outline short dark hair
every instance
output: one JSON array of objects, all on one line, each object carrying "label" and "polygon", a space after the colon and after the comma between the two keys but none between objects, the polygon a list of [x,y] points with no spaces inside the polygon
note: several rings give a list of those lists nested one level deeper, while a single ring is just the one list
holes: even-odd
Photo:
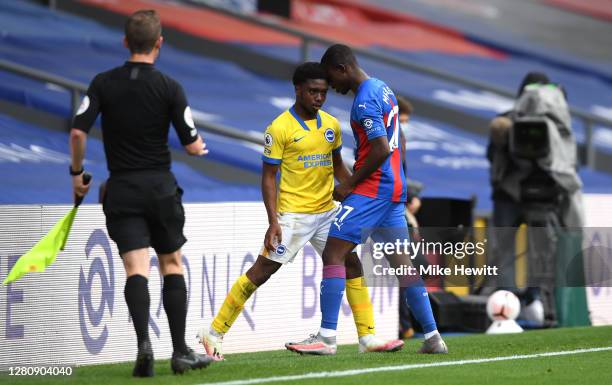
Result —
[{"label": "short dark hair", "polygon": [[157,41],[161,35],[161,24],[159,16],[155,10],[139,10],[130,15],[125,24],[125,34],[127,41],[128,47],[131,53],[142,53],[146,54],[152,51]]},{"label": "short dark hair", "polygon": [[292,81],[294,85],[298,85],[303,84],[306,80],[321,79],[327,80],[326,74],[323,68],[319,63],[315,62],[306,62],[296,67],[294,72]]},{"label": "short dark hair", "polygon": [[325,67],[332,67],[340,65],[356,65],[357,61],[350,47],[346,45],[340,44],[334,44],[328,48],[324,54],[321,59],[321,65]]},{"label": "short dark hair", "polygon": [[398,105],[399,111],[400,114],[404,114],[411,115],[414,109],[411,103],[405,98],[401,96],[397,96]]}]

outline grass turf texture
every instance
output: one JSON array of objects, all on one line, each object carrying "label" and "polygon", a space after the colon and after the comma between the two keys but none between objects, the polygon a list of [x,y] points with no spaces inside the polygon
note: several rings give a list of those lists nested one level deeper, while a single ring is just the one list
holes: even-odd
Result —
[{"label": "grass turf texture", "polygon": [[[287,350],[227,355],[224,362],[214,363],[207,369],[192,371],[180,376],[172,376],[168,360],[157,361],[155,367],[156,377],[146,379],[130,378],[133,362],[118,364],[75,367],[72,377],[9,377],[5,374],[0,375],[0,383],[23,384],[196,384],[323,372],[412,364],[418,364],[488,358],[573,350],[612,346],[612,327],[593,327],[588,328],[570,328],[527,332],[515,335],[475,335],[446,338],[451,354],[438,356],[419,355],[414,352],[420,345],[420,340],[409,340],[402,351],[395,353],[382,353],[359,354],[355,345],[340,346],[336,355],[330,357],[300,356]],[[277,384],[396,384],[470,384],[566,384],[579,385],[612,384],[612,350],[568,355],[450,366],[421,368],[407,370],[371,373],[343,377],[306,379],[270,383]]]}]

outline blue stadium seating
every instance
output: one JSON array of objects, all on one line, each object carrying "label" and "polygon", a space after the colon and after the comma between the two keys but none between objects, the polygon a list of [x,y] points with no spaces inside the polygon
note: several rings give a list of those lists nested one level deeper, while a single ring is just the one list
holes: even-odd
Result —
[{"label": "blue stadium seating", "polygon": [[[70,162],[67,133],[54,131],[24,123],[0,113],[0,172],[3,180],[0,186],[0,204],[39,204],[70,203],[72,191],[68,167]],[[222,182],[203,175],[186,164],[175,161],[172,166],[178,182],[184,190],[184,202],[247,201],[260,200],[259,188],[252,186]],[[99,186],[108,176],[102,141],[89,137],[85,167],[93,176],[91,189],[84,203],[97,203]]]},{"label": "blue stadium seating", "polygon": [[[117,66],[125,60],[127,53],[121,44],[122,33],[89,20],[40,7],[30,3],[8,1],[0,3],[0,57],[86,83],[98,72]],[[193,110],[208,119],[244,130],[261,132],[272,119],[291,104],[293,92],[290,82],[258,76],[232,63],[198,56],[175,49],[168,41],[163,48],[158,67],[184,85]],[[417,117],[413,120],[408,155],[409,177],[425,182],[424,196],[468,198],[474,195],[478,198],[478,208],[484,210],[490,207],[488,176],[488,166],[483,153],[487,138],[433,121]],[[496,109],[453,104],[450,100],[465,89],[455,85],[416,74],[402,72],[364,59],[363,63],[368,71],[386,80],[401,93],[429,99],[434,103],[455,107],[479,116],[493,116],[507,101],[495,104]],[[69,96],[66,91],[0,71],[0,98],[35,107],[64,116],[69,116]],[[490,59],[459,57],[429,53],[401,53],[413,60],[491,81],[500,68],[508,71],[504,86],[514,88],[524,73],[525,63],[519,66],[515,59],[497,63]],[[241,200],[260,200],[260,193],[205,178],[185,165],[177,165],[179,180],[186,188],[186,199],[190,201]],[[261,167],[260,149],[254,145],[206,133],[211,159],[258,173]],[[612,105],[611,88],[601,81],[560,70],[550,75],[568,86],[572,103],[587,107],[594,103]],[[7,175],[13,175],[15,182],[3,202],[20,202],[32,190],[32,201],[44,203],[67,202],[69,196],[68,185],[63,193],[60,188],[43,194],[34,191],[37,181],[26,182],[7,167]],[[58,135],[63,137],[52,149],[66,154],[65,135],[29,127],[38,134],[21,137],[12,127],[28,126],[13,121],[0,126],[2,143],[39,144],[32,140],[55,141]],[[348,123],[350,99],[330,93],[325,109],[338,117],[343,124],[345,156],[350,156],[353,142]],[[583,173],[586,191],[610,191],[612,178],[608,175],[589,171]],[[48,173],[32,165],[30,171],[42,179],[53,174],[50,169],[54,167],[60,171],[47,181],[60,180],[59,175],[65,175],[65,165],[48,164]],[[91,160],[103,163],[100,143],[91,146]],[[268,50],[277,54],[290,48],[258,46],[258,50]],[[174,136],[170,143],[177,148],[181,147]],[[314,48],[313,57],[319,56],[322,50]],[[475,63],[492,70],[479,70]],[[451,97],[440,98],[440,91]]]}]

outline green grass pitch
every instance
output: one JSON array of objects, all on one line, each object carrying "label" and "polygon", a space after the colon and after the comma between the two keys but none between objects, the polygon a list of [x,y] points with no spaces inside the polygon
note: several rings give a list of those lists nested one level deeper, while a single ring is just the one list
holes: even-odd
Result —
[{"label": "green grass pitch", "polygon": [[[300,356],[284,350],[226,355],[226,361],[213,364],[208,368],[176,376],[172,374],[167,360],[157,361],[155,366],[156,376],[147,380],[130,378],[132,363],[76,367],[71,377],[10,377],[5,374],[0,375],[0,383],[45,385],[55,384],[203,384],[232,381],[237,385],[254,383],[323,385],[328,384],[366,384],[370,385],[413,384],[435,385],[440,384],[468,385],[501,384],[560,384],[583,385],[612,384],[612,349],[568,354],[533,357],[484,362],[473,362],[482,359],[575,350],[612,347],[612,327],[592,327],[588,328],[569,328],[527,332],[515,335],[471,335],[446,338],[451,354],[440,356],[425,356],[414,353],[420,344],[420,340],[409,340],[402,351],[395,353],[382,353],[358,354],[356,345],[340,346],[337,355],[324,357],[312,356]],[[303,378],[303,375],[327,372],[334,373],[352,370],[386,367],[376,372],[340,376],[324,378]],[[416,367],[418,364],[438,363],[443,366]],[[390,371],[388,367],[414,365]],[[278,379],[283,376],[299,376],[292,379]],[[270,381],[244,381],[265,378]],[[461,364],[456,361],[467,361]]]}]

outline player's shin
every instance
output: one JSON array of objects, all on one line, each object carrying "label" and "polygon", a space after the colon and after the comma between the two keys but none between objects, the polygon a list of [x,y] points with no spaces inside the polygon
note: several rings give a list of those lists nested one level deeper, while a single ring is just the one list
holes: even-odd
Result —
[{"label": "player's shin", "polygon": [[[428,294],[423,281],[419,274],[407,274],[397,276],[401,290],[404,290],[404,296],[409,307],[414,317],[421,326],[426,340],[434,336],[439,336],[436,323],[433,314]],[[404,254],[397,254],[389,257],[389,263],[393,266],[407,265],[411,263]]]},{"label": "player's shin", "polygon": [[412,313],[421,326],[423,330],[426,339],[435,335],[438,334],[435,320],[433,314],[428,294],[426,288],[421,284],[414,284],[405,288],[405,297]]},{"label": "player's shin", "polygon": [[427,291],[420,277],[416,278],[400,277],[400,285],[404,290],[406,301],[412,313],[423,329],[424,336],[424,340],[422,345],[418,352],[424,354],[444,354],[448,353],[448,349],[445,343],[437,329],[436,323],[433,314]]},{"label": "player's shin", "polygon": [[230,329],[234,322],[240,314],[246,302],[256,290],[257,286],[249,280],[245,273],[236,280],[225,299],[219,311],[213,321],[211,327],[212,330],[221,335],[225,334]]},{"label": "player's shin", "polygon": [[340,307],[345,288],[346,276],[345,266],[341,265],[328,265],[323,267],[323,279],[321,283],[321,307],[322,317],[320,333],[323,337],[335,337]]},{"label": "player's shin", "polygon": [[364,277],[356,277],[358,278],[346,279],[346,295],[351,309],[359,338],[371,334],[375,334],[375,326],[373,308],[370,298],[368,289],[365,283]]}]

